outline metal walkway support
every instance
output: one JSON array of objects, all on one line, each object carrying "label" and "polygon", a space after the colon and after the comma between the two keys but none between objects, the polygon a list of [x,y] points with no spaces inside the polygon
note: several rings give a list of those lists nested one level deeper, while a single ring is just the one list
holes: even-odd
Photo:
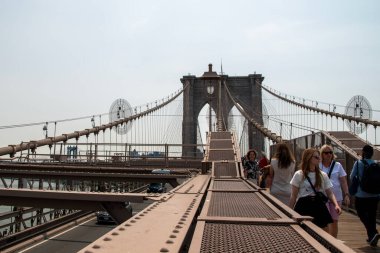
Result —
[{"label": "metal walkway support", "polygon": [[77,210],[81,210],[98,211],[105,210],[109,212],[116,222],[121,223],[130,218],[130,214],[125,207],[125,203],[129,201],[132,202],[142,202],[146,194],[128,193],[101,193],[79,192],[67,192],[59,191],[37,190],[12,189],[0,189],[0,201],[3,205],[18,206],[28,206],[33,207],[38,202],[38,207],[70,209]]},{"label": "metal walkway support", "polygon": [[245,178],[242,172],[239,149],[235,142],[235,136],[228,132],[211,132],[208,137],[208,145],[204,162],[212,162],[212,171],[206,175],[198,175],[165,195],[161,199],[99,239],[80,251],[84,253],[114,253],[127,249],[132,252],[258,252],[354,252],[349,248],[310,222],[311,218],[300,215],[273,197],[265,190]]}]

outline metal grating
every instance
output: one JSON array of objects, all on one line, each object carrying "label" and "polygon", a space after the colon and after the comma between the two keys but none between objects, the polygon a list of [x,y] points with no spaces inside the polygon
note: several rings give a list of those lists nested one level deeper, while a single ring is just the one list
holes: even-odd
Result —
[{"label": "metal grating", "polygon": [[211,132],[211,139],[231,139],[231,132]]},{"label": "metal grating", "polygon": [[227,176],[232,177],[236,177],[237,175],[236,163],[215,163],[214,166],[214,176],[218,178]]},{"label": "metal grating", "polygon": [[300,226],[315,239],[330,251],[330,252],[334,253],[338,253],[345,252],[333,246],[333,244],[329,241],[322,237],[319,233],[314,230],[309,226],[307,225],[311,222],[306,222]]},{"label": "metal grating", "polygon": [[229,149],[227,150],[210,150],[209,157],[209,161],[226,160],[235,160],[235,156],[234,151],[233,149]]},{"label": "metal grating", "polygon": [[210,216],[233,217],[248,217],[261,218],[274,219],[281,217],[267,205],[265,203],[262,199],[258,197],[257,193],[245,193],[223,192],[213,192],[210,202],[210,204],[207,215]]},{"label": "metal grating", "polygon": [[214,223],[206,223],[203,234],[200,252],[264,252],[297,252],[301,253],[310,252],[319,252],[314,248],[298,233],[290,226],[268,225],[223,224]]},{"label": "metal grating", "polygon": [[224,140],[211,140],[210,143],[210,149],[221,149],[232,148],[232,140],[226,140],[222,139]]},{"label": "metal grating", "polygon": [[242,181],[228,181],[218,180],[214,180],[213,183],[213,190],[251,190],[254,189],[250,187]]}]

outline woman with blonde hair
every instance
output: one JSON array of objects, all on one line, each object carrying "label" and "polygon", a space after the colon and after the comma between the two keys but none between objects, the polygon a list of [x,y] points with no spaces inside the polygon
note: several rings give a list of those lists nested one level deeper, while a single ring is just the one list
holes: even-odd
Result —
[{"label": "woman with blonde hair", "polygon": [[[335,198],[335,197],[332,191],[332,186],[333,186],[326,173],[322,172],[319,168],[320,155],[317,149],[310,148],[305,150],[302,155],[302,159],[299,170],[295,173],[290,183],[292,186],[291,198],[290,199],[289,206],[302,215],[312,216],[313,218],[312,222],[327,232],[327,225],[333,222],[330,214],[325,203],[329,199],[334,205],[336,211],[339,215],[341,213],[341,209]],[[327,195],[327,198],[323,193],[324,191]]]},{"label": "woman with blonde hair", "polygon": [[[327,174],[331,181],[333,185],[332,190],[337,201],[340,206],[342,205],[342,200],[348,206],[350,203],[350,199],[348,191],[347,175],[340,162],[333,160],[336,158],[334,154],[332,146],[326,144],[321,147],[320,151],[320,155],[322,159],[319,165],[321,170]],[[332,202],[328,201],[327,206],[334,222],[328,225],[329,233],[336,238],[338,233],[338,223],[339,215],[336,211]]]},{"label": "woman with blonde hair", "polygon": [[291,194],[291,186],[289,183],[293,176],[295,169],[295,160],[293,155],[290,149],[286,143],[281,143],[276,145],[276,152],[271,160],[268,177],[267,178],[267,183],[266,187],[270,188],[270,193],[282,202],[287,205],[289,203]]}]

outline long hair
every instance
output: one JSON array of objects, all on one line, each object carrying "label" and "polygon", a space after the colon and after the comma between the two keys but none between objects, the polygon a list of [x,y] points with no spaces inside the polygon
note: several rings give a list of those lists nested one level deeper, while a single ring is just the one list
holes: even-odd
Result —
[{"label": "long hair", "polygon": [[327,144],[323,145],[320,149],[320,154],[322,157],[322,153],[327,149],[331,150],[333,152],[332,156],[332,160],[336,159],[337,157],[334,152],[333,149],[334,148],[330,145]]},{"label": "long hair", "polygon": [[[305,149],[302,155],[302,159],[300,165],[300,169],[302,170],[304,178],[305,180],[308,175],[310,171],[309,169],[309,165],[313,156],[315,152],[319,153],[317,149],[311,148],[307,149]],[[318,165],[316,165],[315,168],[315,177],[316,179],[314,187],[316,188],[320,188],[322,185],[322,174],[320,170]]]},{"label": "long hair", "polygon": [[276,148],[276,152],[274,156],[278,160],[278,164],[279,168],[283,168],[285,169],[289,167],[291,163],[295,161],[294,157],[288,145],[284,143],[279,143]]}]

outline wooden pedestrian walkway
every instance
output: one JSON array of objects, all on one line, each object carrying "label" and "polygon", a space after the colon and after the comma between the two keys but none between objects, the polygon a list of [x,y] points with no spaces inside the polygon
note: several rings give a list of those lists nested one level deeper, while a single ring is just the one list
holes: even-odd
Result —
[{"label": "wooden pedestrian walkway", "polygon": [[[367,238],[366,231],[358,216],[355,215],[344,210],[339,221],[338,239],[343,241],[347,246],[360,253],[361,252],[380,253],[380,240],[378,246],[379,247],[371,247],[366,241]],[[380,230],[379,226],[377,230]]]}]

